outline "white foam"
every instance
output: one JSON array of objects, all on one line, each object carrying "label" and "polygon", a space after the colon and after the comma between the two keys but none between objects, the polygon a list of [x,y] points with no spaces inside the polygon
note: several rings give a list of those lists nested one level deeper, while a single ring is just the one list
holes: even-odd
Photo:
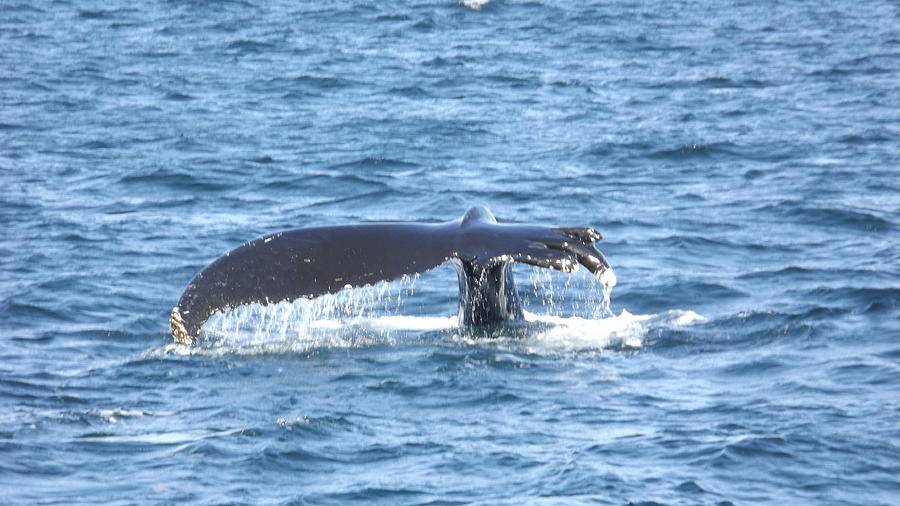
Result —
[{"label": "white foam", "polygon": [[616,350],[638,350],[643,348],[646,337],[650,331],[661,328],[677,326],[684,326],[705,321],[703,317],[692,311],[672,310],[654,315],[634,315],[623,309],[620,314],[597,319],[586,318],[574,316],[569,317],[541,315],[526,313],[526,321],[533,324],[545,324],[546,326],[529,333],[524,339],[512,337],[504,341],[501,337],[500,344],[538,355],[550,355],[583,351]]},{"label": "white foam", "polygon": [[456,315],[450,316],[432,316],[434,317],[420,316],[394,315],[392,316],[386,316],[355,322],[360,327],[376,330],[395,331],[417,331],[421,332],[447,330],[456,327],[458,323],[458,319]]},{"label": "white foam", "polygon": [[621,314],[599,319],[588,319],[576,316],[570,317],[526,315],[526,320],[553,324],[548,329],[537,333],[529,338],[527,343],[530,352],[541,354],[556,351],[574,351],[590,349],[621,348],[640,348],[648,329],[640,323],[650,319],[649,315],[633,315],[622,309]]},{"label": "white foam", "polygon": [[130,410],[123,408],[116,408],[114,409],[102,409],[96,412],[98,415],[109,423],[115,423],[122,419],[131,418],[137,418],[147,416],[170,416],[174,413],[168,411],[158,412],[143,410]]},{"label": "white foam", "polygon": [[703,317],[692,311],[671,310],[657,315],[634,315],[623,309],[620,314],[600,319],[587,319],[576,317],[561,318],[557,317],[535,317],[536,321],[543,321],[556,324],[545,332],[538,334],[531,339],[535,342],[534,352],[575,351],[595,349],[624,348],[638,349],[643,347],[646,336],[652,330],[665,327],[690,325],[695,322],[704,321]]},{"label": "white foam", "polygon": [[174,444],[195,442],[204,439],[228,436],[242,433],[242,429],[231,429],[233,430],[215,431],[193,431],[179,432],[151,433],[128,435],[92,435],[80,437],[78,441],[89,441],[101,443],[138,443],[161,444]]},{"label": "white foam", "polygon": [[467,8],[474,10],[479,10],[488,4],[491,0],[460,0],[459,4]]},{"label": "white foam", "polygon": [[210,334],[200,346],[170,344],[161,352],[165,354],[221,356],[230,354],[247,355],[261,354],[302,353],[317,349],[342,349],[367,347],[379,345],[397,345],[405,339],[404,333],[447,332],[451,339],[473,346],[491,346],[540,355],[548,355],[593,350],[638,350],[643,348],[646,337],[650,331],[661,328],[684,326],[704,322],[705,318],[690,310],[672,310],[653,315],[634,315],[623,309],[619,314],[597,319],[574,316],[539,315],[525,311],[526,326],[501,327],[487,336],[459,329],[457,316],[426,316],[394,315],[375,317],[360,317],[349,320],[331,319],[316,320],[288,334],[271,335],[267,338],[257,330],[247,334]]}]

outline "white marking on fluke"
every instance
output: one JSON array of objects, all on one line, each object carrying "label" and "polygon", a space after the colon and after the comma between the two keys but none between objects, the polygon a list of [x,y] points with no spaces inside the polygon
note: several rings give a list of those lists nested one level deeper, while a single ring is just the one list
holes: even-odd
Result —
[{"label": "white marking on fluke", "polygon": [[602,285],[610,287],[616,286],[617,282],[617,278],[614,272],[610,267],[598,273],[598,278]]}]

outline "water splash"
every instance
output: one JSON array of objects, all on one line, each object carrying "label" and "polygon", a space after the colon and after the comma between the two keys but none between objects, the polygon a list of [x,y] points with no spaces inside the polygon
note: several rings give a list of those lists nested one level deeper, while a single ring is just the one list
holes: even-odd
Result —
[{"label": "water splash", "polygon": [[213,315],[204,325],[194,347],[177,345],[170,346],[170,351],[178,353],[203,353],[210,350],[241,350],[245,352],[264,353],[286,351],[303,351],[323,347],[340,348],[364,346],[382,342],[393,343],[389,325],[370,329],[366,322],[375,321],[380,317],[396,316],[403,307],[403,302],[414,294],[417,276],[406,276],[392,283],[381,283],[347,290],[310,299],[302,299],[263,306],[256,304],[243,306]]},{"label": "water splash", "polygon": [[616,315],[611,307],[613,287],[601,285],[593,276],[564,275],[544,269],[534,268],[529,271],[530,288],[521,291],[525,308],[525,321],[476,330],[459,328],[456,315],[424,316],[404,314],[415,294],[416,276],[318,297],[263,306],[253,304],[215,315],[206,323],[195,346],[169,345],[162,353],[213,355],[235,354],[239,355],[301,353],[322,349],[358,348],[421,340],[423,333],[438,332],[455,342],[478,346],[497,346],[540,355],[596,350],[633,350],[642,348],[648,332],[662,327],[681,326],[703,321],[703,317],[691,311],[670,311],[655,315],[634,315],[623,309]]},{"label": "water splash", "polygon": [[692,311],[672,310],[653,315],[634,315],[623,309],[619,315],[612,315],[599,319],[589,319],[578,317],[569,318],[533,315],[533,321],[554,324],[546,329],[533,335],[525,344],[528,352],[542,355],[577,351],[610,349],[615,350],[635,350],[643,348],[647,336],[651,331],[663,328],[685,326],[705,321],[704,317]]},{"label": "water splash", "polygon": [[614,286],[598,283],[597,278],[584,271],[579,271],[573,274],[565,274],[546,269],[529,267],[527,272],[530,288],[523,293],[525,305],[536,313],[554,316],[574,316],[592,319],[599,319],[616,315],[611,308],[611,300]]},{"label": "water splash", "polygon": [[611,307],[611,296],[613,289],[613,285],[603,285],[603,298],[601,304],[602,309],[603,313],[610,316],[614,316]]},{"label": "water splash", "polygon": [[460,0],[459,3],[460,5],[473,10],[479,10],[488,4],[491,0]]},{"label": "water splash", "polygon": [[647,335],[654,330],[691,325],[706,321],[704,317],[692,311],[673,310],[653,315],[634,315],[624,309],[620,314],[599,318],[586,318],[578,316],[564,316],[542,315],[526,312],[524,326],[520,325],[491,329],[486,335],[461,332],[452,334],[452,340],[468,346],[488,346],[523,353],[545,356],[563,355],[591,351],[637,351],[644,347]]}]

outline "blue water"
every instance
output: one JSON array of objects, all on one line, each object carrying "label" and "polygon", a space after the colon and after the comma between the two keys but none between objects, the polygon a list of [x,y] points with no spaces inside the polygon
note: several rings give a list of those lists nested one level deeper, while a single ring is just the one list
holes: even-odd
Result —
[{"label": "blue water", "polygon": [[[890,1],[702,2],[433,1],[426,2],[3,1],[0,14],[0,498],[3,504],[787,504],[900,504],[900,7]],[[490,337],[455,328],[456,279],[449,265],[410,279],[312,301],[246,309],[213,318],[197,348],[174,345],[167,318],[189,280],[210,261],[246,240],[283,229],[340,223],[455,220],[472,204],[485,204],[504,221],[597,227],[619,280],[606,313],[601,288],[584,270],[571,276],[518,266],[515,273],[532,321]]]}]

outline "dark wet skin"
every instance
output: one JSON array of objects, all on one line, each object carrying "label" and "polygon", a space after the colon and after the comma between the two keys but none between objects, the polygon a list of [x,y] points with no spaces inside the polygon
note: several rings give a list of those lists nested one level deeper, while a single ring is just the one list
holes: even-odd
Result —
[{"label": "dark wet skin", "polygon": [[268,235],[242,245],[211,263],[194,278],[184,291],[170,319],[173,335],[178,343],[194,344],[203,323],[217,311],[253,303],[266,304],[308,298],[424,272],[451,260],[457,269],[460,288],[459,316],[461,326],[482,326],[522,318],[522,311],[509,266],[512,261],[569,272],[583,264],[606,285],[615,285],[615,275],[605,258],[592,244],[602,238],[594,229],[584,227],[560,228],[533,225],[499,224],[485,207],[473,207],[459,220],[435,224],[367,224],[297,229]]}]

